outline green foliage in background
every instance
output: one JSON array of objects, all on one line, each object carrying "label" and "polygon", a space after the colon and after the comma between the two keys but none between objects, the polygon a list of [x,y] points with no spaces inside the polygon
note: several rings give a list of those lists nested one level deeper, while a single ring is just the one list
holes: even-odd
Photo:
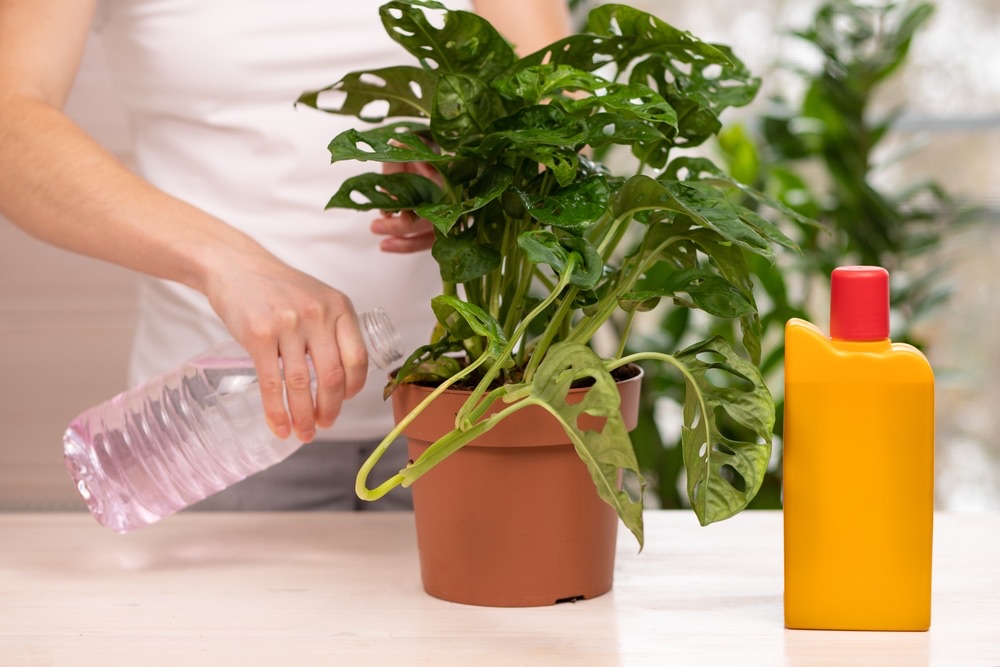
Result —
[{"label": "green foliage in background", "polygon": [[[878,94],[905,63],[914,35],[927,23],[934,10],[928,2],[902,2],[872,6],[845,0],[832,0],[820,6],[808,28],[792,33],[817,51],[822,64],[816,69],[786,66],[801,82],[804,92],[798,100],[778,99],[752,131],[736,125],[721,132],[717,140],[728,170],[737,180],[754,185],[821,226],[799,223],[788,232],[803,251],[800,257],[783,256],[781,272],[755,257],[748,258],[756,292],[765,351],[761,368],[777,401],[775,433],[780,436],[782,420],[781,380],[784,323],[794,316],[824,323],[826,315],[809,306],[826,302],[813,296],[828,293],[830,272],[837,266],[853,264],[879,265],[887,268],[892,276],[893,339],[922,346],[913,325],[948,298],[939,279],[944,267],[936,253],[946,236],[976,217],[974,211],[962,209],[940,184],[924,181],[890,189],[880,186],[875,179],[885,164],[876,161],[903,109],[876,118],[873,108]],[[665,507],[683,507],[684,500],[677,490],[683,464],[679,446],[660,436],[653,412],[661,398],[678,399],[680,387],[676,380],[650,366],[647,371],[640,430],[634,433],[641,465],[650,471],[660,503]],[[658,330],[636,343],[645,349],[671,349],[693,334],[720,333],[727,323],[699,320],[688,310],[665,311]],[[751,507],[780,508],[780,463],[771,467]]]}]

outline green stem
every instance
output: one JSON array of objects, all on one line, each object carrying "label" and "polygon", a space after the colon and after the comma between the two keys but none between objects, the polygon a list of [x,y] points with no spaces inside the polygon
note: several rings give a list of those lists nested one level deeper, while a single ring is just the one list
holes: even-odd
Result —
[{"label": "green stem", "polygon": [[484,362],[487,357],[480,357],[474,362],[451,377],[445,380],[426,397],[397,424],[375,449],[361,467],[356,478],[356,493],[362,500],[375,501],[403,482],[404,478],[402,472],[395,475],[373,489],[367,488],[367,479],[373,469],[389,447],[402,433],[409,424],[434,400],[447,389],[461,379],[468,375]]},{"label": "green stem", "polygon": [[559,307],[547,326],[541,337],[533,350],[523,378],[523,382],[530,382],[542,359],[553,341],[562,328],[562,324],[571,312],[573,303],[580,289],[574,286],[568,290]]},{"label": "green stem", "polygon": [[610,210],[606,210],[590,228],[586,234],[589,241],[595,246],[599,246],[607,236],[607,231],[611,226],[615,219]]},{"label": "green stem", "polygon": [[576,254],[571,254],[554,290],[520,322],[514,333],[510,338],[502,353],[492,364],[459,412],[456,418],[456,427],[463,429],[468,428],[468,421],[469,413],[481,397],[485,394],[488,387],[499,374],[505,361],[526,331],[531,322],[547,308],[558,296],[566,286],[576,266]]},{"label": "green stem", "polygon": [[[596,332],[618,308],[618,296],[631,290],[639,279],[651,266],[655,264],[659,255],[670,245],[683,238],[675,235],[665,240],[657,246],[653,252],[647,254],[645,259],[632,271],[626,275],[621,277],[619,284],[609,291],[598,305],[594,315],[583,320],[575,327],[565,339],[583,343],[590,340]],[[622,338],[623,344],[626,339]]]},{"label": "green stem", "polygon": [[610,254],[618,244],[628,227],[626,221],[630,220],[630,215],[624,215],[613,219],[610,230],[605,234],[597,248],[598,252],[606,262],[609,258]]},{"label": "green stem", "polygon": [[619,338],[619,345],[614,358],[621,358],[624,353],[627,341],[629,337],[633,323],[638,309],[633,309],[628,312],[625,324]]},{"label": "green stem", "polygon": [[[523,303],[531,284],[531,279],[533,270],[533,266],[526,258],[522,258],[520,265],[516,271],[512,270],[508,272],[516,277],[516,281],[514,295],[510,302],[509,308],[503,326],[504,332],[513,331],[520,316],[520,311],[517,305]],[[512,254],[507,257],[517,257]]]},{"label": "green stem", "polygon": [[501,269],[496,269],[485,277],[487,284],[487,293],[490,300],[488,312],[495,318],[499,320],[501,302],[502,282]]},{"label": "green stem", "polygon": [[450,432],[430,445],[418,459],[393,478],[399,480],[396,484],[408,487],[425,474],[453,453],[476,438],[484,434],[512,414],[532,404],[527,401],[522,400],[491,416],[486,420],[478,423],[464,431],[457,429]]},{"label": "green stem", "polygon": [[710,423],[708,407],[693,375],[687,367],[673,356],[665,353],[653,352],[641,352],[613,360],[609,360],[604,363],[606,369],[610,372],[620,367],[646,359],[650,359],[660,361],[672,366],[679,370],[695,393],[698,399],[702,417],[701,421],[705,429],[705,442],[711,442]]},{"label": "green stem", "polygon": [[[522,385],[505,385],[492,390],[470,411],[468,421],[475,426],[496,400],[506,395],[513,396],[517,396],[524,391],[525,387]],[[529,391],[531,387],[526,387]]]}]

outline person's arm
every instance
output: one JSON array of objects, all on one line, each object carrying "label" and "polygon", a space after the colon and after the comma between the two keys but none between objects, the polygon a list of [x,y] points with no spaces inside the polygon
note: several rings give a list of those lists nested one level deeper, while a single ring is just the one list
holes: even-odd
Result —
[{"label": "person's arm", "polygon": [[[192,287],[205,294],[236,340],[249,351],[257,369],[268,422],[276,434],[285,437],[293,429],[303,441],[312,439],[316,426],[328,427],[337,416],[342,401],[360,391],[367,374],[367,357],[353,308],[345,295],[282,263],[253,240],[227,224],[159,190],[135,176],[61,112],[77,72],[95,8],[95,0],[0,0],[0,212],[28,233],[52,245]],[[314,405],[306,359],[307,351],[316,367],[318,386]],[[284,383],[279,368],[279,356],[284,368]]]},{"label": "person's arm", "polygon": [[[528,55],[570,34],[572,25],[566,0],[474,0],[475,12],[487,19],[513,46],[520,56]],[[386,252],[405,253],[421,251],[431,248],[434,242],[434,228],[430,222],[420,218],[408,211],[397,214],[388,214],[374,219],[371,225],[372,232],[383,237],[380,242],[380,249]],[[395,165],[387,164],[383,168],[386,173],[396,170],[416,170],[423,175],[430,175],[431,169],[423,169],[414,165]]]}]

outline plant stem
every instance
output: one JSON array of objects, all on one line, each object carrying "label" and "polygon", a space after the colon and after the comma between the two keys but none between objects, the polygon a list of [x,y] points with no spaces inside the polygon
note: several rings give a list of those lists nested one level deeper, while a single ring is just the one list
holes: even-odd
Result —
[{"label": "plant stem", "polygon": [[572,310],[572,305],[579,292],[579,288],[572,286],[567,292],[556,312],[551,319],[533,351],[523,377],[523,382],[530,382],[542,359],[555,338],[562,329],[562,325]]},{"label": "plant stem", "polygon": [[521,321],[501,354],[492,364],[459,412],[456,418],[456,427],[461,428],[468,428],[468,418],[470,412],[489,386],[498,375],[504,363],[509,356],[519,340],[525,333],[532,320],[543,312],[558,296],[566,286],[576,266],[577,254],[571,254],[555,289]]},{"label": "plant stem", "polygon": [[611,211],[607,209],[590,228],[586,233],[588,240],[596,246],[599,246],[606,236],[608,228],[611,226],[615,219]]},{"label": "plant stem", "polygon": [[609,259],[611,253],[620,241],[624,233],[628,226],[625,222],[630,219],[630,215],[624,215],[614,219],[611,224],[611,228],[603,237],[600,244],[597,248],[597,250],[605,261]]},{"label": "plant stem", "polygon": [[[647,254],[645,259],[629,273],[621,278],[620,284],[611,289],[599,304],[594,315],[580,322],[564,340],[573,340],[577,342],[583,342],[589,340],[595,333],[613,314],[618,307],[618,297],[632,289],[638,280],[656,261],[660,253],[670,245],[680,240],[683,237],[675,236],[667,239],[657,246],[653,252]],[[628,339],[623,336],[620,344],[624,346]]]},{"label": "plant stem", "polygon": [[419,458],[393,478],[398,480],[394,486],[401,484],[405,487],[409,487],[418,479],[453,453],[476,438],[484,434],[512,414],[533,404],[526,400],[522,400],[491,416],[486,420],[478,423],[464,431],[457,429],[453,430],[430,445]]},{"label": "plant stem", "polygon": [[628,311],[626,320],[619,338],[619,345],[614,358],[621,358],[624,353],[625,349],[637,311],[637,309]]},{"label": "plant stem", "polygon": [[[531,284],[534,271],[534,266],[526,258],[522,258],[519,269],[516,273],[519,277],[515,290],[514,296],[510,303],[505,321],[503,330],[513,332],[521,316],[522,308],[520,307],[524,302]],[[528,349],[527,338],[523,338],[518,354],[518,366],[523,366]]]},{"label": "plant stem", "polygon": [[359,498],[370,501],[377,500],[402,483],[404,479],[402,474],[395,475],[373,489],[367,488],[367,479],[372,470],[388,448],[402,433],[409,424],[434,400],[447,389],[461,379],[468,375],[486,360],[486,356],[481,356],[468,366],[464,368],[454,375],[446,379],[401,420],[397,424],[375,449],[361,467],[356,478],[356,492]]}]

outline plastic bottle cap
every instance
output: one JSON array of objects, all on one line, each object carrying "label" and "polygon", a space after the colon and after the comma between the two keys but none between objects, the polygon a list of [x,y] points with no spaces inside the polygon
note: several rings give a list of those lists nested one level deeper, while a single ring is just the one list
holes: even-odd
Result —
[{"label": "plastic bottle cap", "polygon": [[889,337],[889,274],[884,268],[872,266],[846,266],[834,269],[831,277],[830,334],[833,339],[863,341],[883,340]]}]

